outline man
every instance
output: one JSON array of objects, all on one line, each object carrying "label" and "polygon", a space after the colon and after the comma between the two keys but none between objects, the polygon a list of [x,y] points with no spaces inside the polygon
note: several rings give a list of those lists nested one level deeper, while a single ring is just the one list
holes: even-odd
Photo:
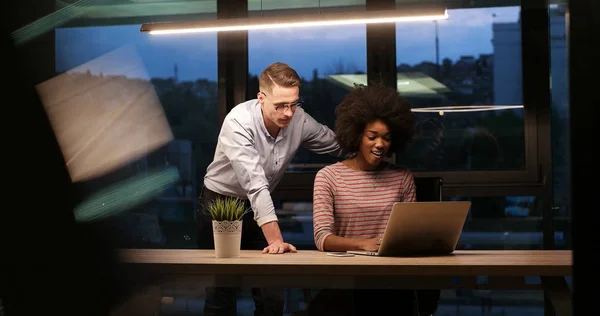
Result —
[{"label": "man", "polygon": [[[302,102],[299,96],[300,78],[295,70],[283,63],[277,62],[267,67],[259,76],[259,90],[257,98],[240,104],[233,108],[225,118],[219,135],[213,162],[208,166],[201,195],[201,205],[205,200],[220,197],[230,196],[244,199],[253,210],[244,218],[242,232],[242,249],[255,249],[270,254],[280,254],[286,252],[296,252],[296,248],[291,244],[284,242],[277,219],[271,193],[281,179],[294,155],[301,145],[319,154],[341,155],[341,150],[335,139],[333,131],[316,121],[301,108]],[[204,315],[236,315],[236,302],[235,289],[227,288],[207,288]],[[282,315],[284,306],[283,289],[252,289],[256,307],[255,315]],[[214,249],[211,219],[201,206],[199,217],[199,249]]]}]

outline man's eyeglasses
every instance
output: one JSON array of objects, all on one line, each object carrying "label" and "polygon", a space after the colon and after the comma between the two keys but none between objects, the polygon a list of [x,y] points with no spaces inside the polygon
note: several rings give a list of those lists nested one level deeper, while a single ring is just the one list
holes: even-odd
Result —
[{"label": "man's eyeglasses", "polygon": [[[303,101],[301,98],[296,101],[292,103],[286,104],[277,104],[275,105],[275,109],[276,111],[281,113],[285,113],[287,109],[290,109],[293,113],[298,107],[302,107],[303,103]],[[263,92],[261,90],[260,94],[261,93],[266,97],[267,95]]]}]

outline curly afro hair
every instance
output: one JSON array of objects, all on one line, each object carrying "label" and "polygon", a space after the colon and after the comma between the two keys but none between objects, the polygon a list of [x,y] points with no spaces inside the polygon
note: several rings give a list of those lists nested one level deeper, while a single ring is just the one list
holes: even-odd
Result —
[{"label": "curly afro hair", "polygon": [[335,132],[338,143],[346,152],[355,152],[359,151],[360,142],[366,125],[375,121],[380,120],[386,124],[391,133],[391,144],[388,152],[388,156],[403,150],[413,137],[414,127],[414,116],[411,110],[411,106],[401,97],[396,89],[386,87],[379,85],[373,85],[367,86],[361,85],[357,85],[344,98],[336,108],[337,119],[335,125]]}]

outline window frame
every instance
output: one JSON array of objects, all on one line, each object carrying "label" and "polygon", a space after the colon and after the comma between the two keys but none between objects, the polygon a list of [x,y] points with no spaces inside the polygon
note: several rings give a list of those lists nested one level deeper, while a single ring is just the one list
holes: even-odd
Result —
[{"label": "window frame", "polygon": [[[415,172],[415,176],[432,177],[440,177],[444,179],[444,186],[448,194],[470,196],[506,196],[518,192],[523,195],[541,195],[548,190],[544,186],[551,178],[550,160],[545,158],[550,154],[549,139],[538,137],[549,132],[549,125],[541,122],[549,122],[550,100],[550,86],[544,83],[549,82],[549,54],[547,41],[539,40],[539,35],[549,31],[547,26],[540,26],[540,12],[547,10],[544,0],[525,1],[521,6],[521,28],[535,28],[535,32],[522,32],[522,63],[525,147],[525,168],[520,170],[448,171],[433,171]],[[396,60],[395,47],[395,25],[367,25],[367,76],[371,78],[383,78],[387,85],[396,88],[395,71]],[[297,196],[300,192],[290,193],[294,191],[304,191],[305,195],[311,192],[316,171],[286,173],[276,190],[280,194]],[[393,5],[396,1],[386,0],[367,0],[367,9]],[[528,62],[532,60],[541,61],[537,63]],[[539,65],[545,65],[548,60],[548,68]]]},{"label": "window frame", "polygon": [[[525,168],[521,170],[457,171],[414,172],[416,176],[430,177],[434,176],[444,178],[444,194],[454,196],[492,196],[529,195],[544,196],[544,245],[549,248],[553,246],[552,209],[552,172],[550,128],[551,99],[550,82],[550,63],[548,9],[549,0],[507,1],[490,0],[477,2],[468,8],[515,5],[521,5],[521,31],[522,47],[522,70],[525,142]],[[218,33],[218,110],[220,123],[232,107],[254,94],[247,88],[248,64],[248,31]],[[395,24],[367,26],[367,76],[384,78],[385,83],[395,88],[396,46]],[[273,193],[273,198],[296,200],[312,199],[313,184],[316,171],[287,173]],[[207,13],[207,16],[148,16],[129,19],[118,18],[110,19],[74,20],[63,26],[93,26],[127,24],[161,20],[169,20],[195,17],[209,18],[215,14]],[[216,18],[238,17],[256,13],[248,12],[248,0],[217,0]],[[366,9],[396,6],[395,0],[366,0]],[[430,2],[442,3],[453,9],[460,8],[464,1],[438,0]],[[54,57],[54,44],[52,40],[51,50]],[[270,10],[269,14],[277,14],[276,10]]]}]

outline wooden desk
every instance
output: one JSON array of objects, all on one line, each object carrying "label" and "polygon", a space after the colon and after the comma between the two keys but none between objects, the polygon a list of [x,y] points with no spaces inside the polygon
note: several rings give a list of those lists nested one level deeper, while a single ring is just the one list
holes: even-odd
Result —
[{"label": "wooden desk", "polygon": [[[276,286],[292,288],[361,288],[470,289],[534,289],[543,290],[552,303],[558,315],[571,315],[571,293],[564,277],[572,275],[572,252],[563,250],[510,250],[456,251],[453,255],[437,257],[390,258],[361,256],[347,257],[333,257],[317,251],[303,251],[278,255],[264,255],[257,251],[242,251],[240,258],[215,258],[213,250],[119,250],[126,269],[135,276],[161,284],[165,282],[200,282],[207,285],[249,287],[262,286]],[[540,276],[541,283],[528,285],[524,278],[528,276]],[[477,276],[488,276],[488,283],[478,284]]]}]

